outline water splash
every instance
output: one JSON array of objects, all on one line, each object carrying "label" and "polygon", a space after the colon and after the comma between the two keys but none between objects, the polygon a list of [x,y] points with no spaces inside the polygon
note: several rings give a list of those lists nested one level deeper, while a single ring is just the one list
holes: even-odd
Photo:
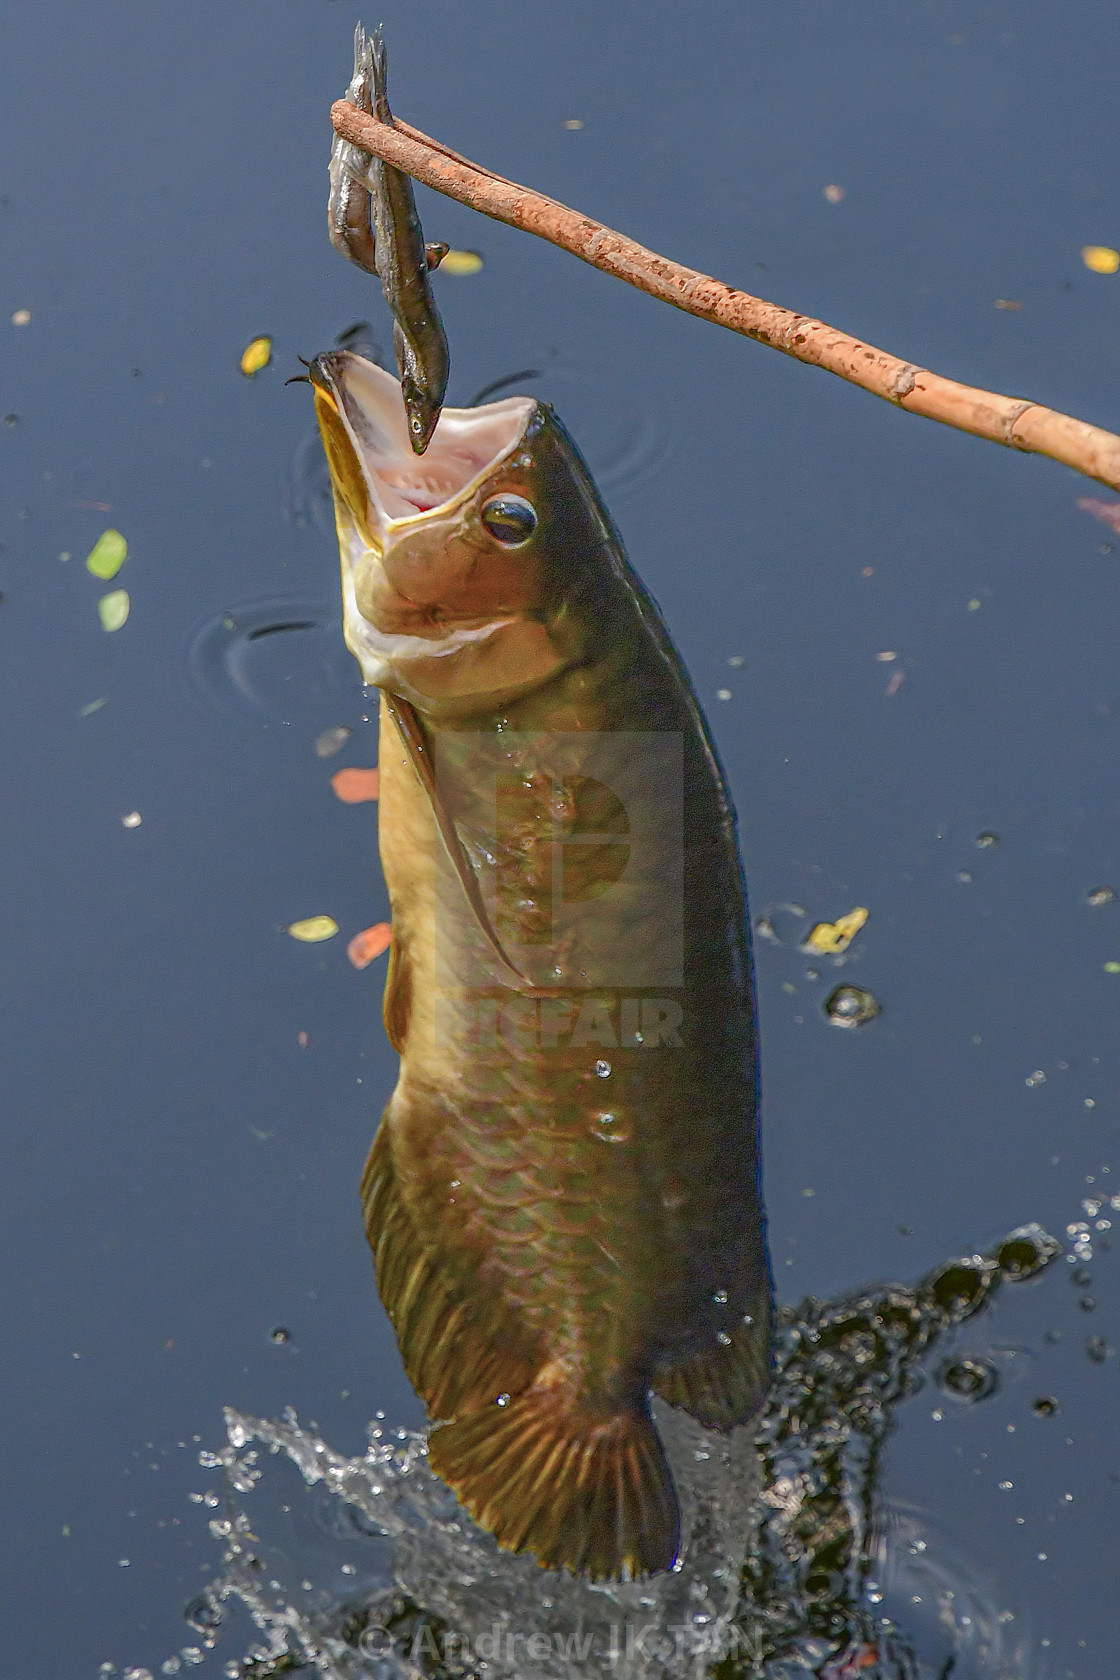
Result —
[{"label": "water splash", "polygon": [[758,1425],[721,1439],[658,1402],[655,1410],[682,1496],[685,1538],[681,1566],[667,1576],[632,1584],[589,1584],[500,1552],[428,1469],[424,1434],[372,1427],[367,1453],[347,1459],[289,1413],[276,1421],[227,1412],[228,1446],[202,1460],[221,1473],[226,1489],[210,1528],[224,1549],[223,1569],[193,1606],[192,1624],[213,1648],[223,1607],[231,1599],[248,1606],[263,1640],[224,1670],[230,1680],[262,1680],[303,1670],[342,1680],[598,1680],[920,1680],[1029,1680],[1033,1661],[1024,1623],[999,1603],[995,1583],[921,1512],[885,1509],[875,1494],[882,1447],[897,1404],[920,1386],[928,1357],[952,1329],[985,1308],[1003,1283],[1034,1276],[1060,1253],[1059,1244],[1033,1224],[1013,1232],[994,1252],[947,1263],[915,1286],[889,1285],[830,1302],[810,1299],[778,1314],[775,1384]]}]

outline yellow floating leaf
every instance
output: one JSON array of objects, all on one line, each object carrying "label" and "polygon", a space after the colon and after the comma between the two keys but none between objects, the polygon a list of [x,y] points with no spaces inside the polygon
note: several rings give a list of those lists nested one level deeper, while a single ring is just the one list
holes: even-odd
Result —
[{"label": "yellow floating leaf", "polygon": [[440,273],[458,276],[467,276],[475,274],[483,268],[483,258],[480,252],[475,251],[451,249],[444,256],[439,266]]},{"label": "yellow floating leaf", "polygon": [[97,604],[102,628],[107,632],[113,632],[120,629],[128,619],[130,608],[130,600],[128,592],[123,589],[117,589],[102,596]]},{"label": "yellow floating leaf", "polygon": [[262,336],[253,340],[245,349],[240,360],[240,371],[247,377],[252,377],[268,365],[271,359],[272,341],[269,336]]},{"label": "yellow floating leaf", "polygon": [[833,955],[842,953],[869,918],[869,911],[862,907],[858,907],[831,923],[820,923],[813,928],[804,943],[803,949],[814,953]]},{"label": "yellow floating leaf", "polygon": [[103,532],[97,540],[86,561],[86,568],[93,575],[105,581],[111,580],[120,570],[128,556],[128,543],[119,531],[111,528]]},{"label": "yellow floating leaf", "polygon": [[321,942],[334,937],[339,931],[339,925],[328,915],[317,915],[294,922],[287,927],[288,934],[299,941],[309,943]]},{"label": "yellow floating leaf", "polygon": [[1095,273],[1104,274],[1111,274],[1120,270],[1120,251],[1109,247],[1094,245],[1082,247],[1081,254],[1085,266]]}]

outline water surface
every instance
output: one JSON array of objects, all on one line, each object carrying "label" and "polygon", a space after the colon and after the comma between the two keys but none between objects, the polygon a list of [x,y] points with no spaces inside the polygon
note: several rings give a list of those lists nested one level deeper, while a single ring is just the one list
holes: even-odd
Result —
[{"label": "water surface", "polygon": [[[401,1428],[421,1422],[373,1289],[357,1206],[357,1176],[394,1069],[379,1023],[380,963],[356,974],[343,942],[300,947],[281,930],[300,916],[330,913],[347,936],[386,915],[373,806],[342,806],[328,788],[336,767],[373,763],[371,710],[338,637],[336,564],[304,387],[282,381],[360,319],[387,345],[385,308],[325,239],[327,107],[345,83],[355,8],[331,0],[110,0],[95,9],[65,0],[6,17],[0,312],[5,503],[0,525],[0,693],[5,811],[3,1003],[7,1057],[5,1671],[32,1680],[161,1663],[193,1640],[183,1610],[221,1565],[196,1455],[223,1448],[222,1407],[272,1420],[289,1404],[342,1457],[361,1455],[374,1411]],[[1120,1458],[1117,1299],[1106,1202],[1117,1179],[1120,903],[1087,900],[1119,877],[1116,647],[1120,538],[1075,506],[1098,490],[1064,469],[937,428],[621,287],[561,253],[426,195],[426,233],[484,253],[480,275],[437,281],[453,353],[452,401],[520,369],[574,431],[692,670],[732,779],[755,915],[771,914],[782,942],[759,942],[767,1198],[781,1301],[842,1300],[873,1284],[914,1281],[1033,1219],[1067,1242],[1086,1224],[1092,1257],[1072,1255],[941,1340],[922,1391],[899,1403],[878,1475],[881,1499],[953,1579],[983,1569],[986,1598],[1029,1624],[1031,1678],[1104,1680],[1119,1633],[1112,1561]],[[526,6],[387,3],[396,107],[455,147],[675,256],[943,372],[1116,426],[1120,281],[1083,268],[1082,244],[1120,244],[1114,137],[1116,9],[968,0],[897,8],[880,0]],[[128,536],[129,623],[106,636],[82,559],[108,524]],[[802,932],[859,904],[872,912],[843,966],[799,953]],[[997,1391],[972,1405],[943,1397],[935,1371],[957,1355],[995,1365]],[[869,988],[883,1012],[860,1031],[835,1031],[822,1004],[841,981]],[[249,382],[237,358],[257,333],[274,336],[274,364]],[[240,1658],[253,1630],[231,1621],[208,1664]],[[315,738],[339,725],[352,732],[334,759],[315,755]],[[316,1586],[344,1591],[332,1553]]]}]

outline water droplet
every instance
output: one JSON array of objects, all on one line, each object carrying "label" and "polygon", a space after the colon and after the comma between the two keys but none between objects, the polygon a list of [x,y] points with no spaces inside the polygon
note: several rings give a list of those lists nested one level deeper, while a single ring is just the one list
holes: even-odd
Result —
[{"label": "water droplet", "polygon": [[595,1064],[595,1072],[598,1077],[603,1078],[609,1077],[612,1071],[610,1063],[604,1060],[598,1060]]},{"label": "water droplet", "polygon": [[1044,1070],[1036,1069],[1025,1078],[1025,1084],[1030,1088],[1034,1088],[1046,1082],[1046,1075]]},{"label": "water droplet", "polygon": [[9,413],[4,416],[4,425],[12,429],[20,423],[20,417],[14,413]]},{"label": "water droplet", "polygon": [[999,836],[995,833],[991,831],[984,831],[976,836],[975,844],[978,848],[985,849],[994,847],[999,844]]},{"label": "water droplet", "polygon": [[1101,907],[1113,901],[1116,895],[1114,889],[1107,885],[1103,885],[1091,890],[1087,895],[1086,902],[1093,907]]},{"label": "water droplet", "polygon": [[133,811],[124,815],[121,819],[122,826],[127,829],[134,829],[140,826],[142,822],[142,815],[137,811]]},{"label": "water droplet", "polygon": [[719,1305],[727,1305],[729,1297],[727,1289],[718,1289],[713,1294],[712,1300]]},{"label": "water droplet", "polygon": [[183,1613],[188,1624],[197,1631],[204,1634],[215,1630],[222,1624],[223,1614],[222,1607],[206,1594],[201,1594],[189,1602]]},{"label": "water droplet", "polygon": [[928,1288],[937,1305],[955,1317],[967,1317],[979,1307],[986,1297],[997,1275],[998,1267],[992,1262],[975,1257],[946,1265],[929,1280]]},{"label": "water droplet", "polygon": [[959,1400],[971,1403],[987,1398],[995,1392],[999,1385],[998,1371],[987,1361],[962,1356],[941,1367],[937,1377],[938,1385],[942,1391]]},{"label": "water droplet", "polygon": [[1080,1298],[1079,1305],[1082,1311],[1089,1312],[1095,1310],[1097,1304],[1095,1298],[1086,1294]]},{"label": "water droplet", "polygon": [[1061,1251],[1060,1245],[1037,1224],[1029,1224],[1010,1233],[996,1250],[996,1258],[1000,1271],[1005,1278],[1017,1280],[1033,1276],[1052,1262]]},{"label": "water droplet", "polygon": [[732,1339],[730,1335],[723,1331],[718,1331],[716,1335],[716,1340],[722,1346],[730,1346]]},{"label": "water droplet", "polygon": [[510,1403],[510,1395],[507,1393],[500,1393],[496,1399],[496,1404],[500,1407],[504,1408]]},{"label": "water droplet", "polygon": [[614,1112],[604,1112],[595,1116],[589,1129],[592,1135],[604,1142],[613,1144],[627,1141],[630,1135],[629,1126],[619,1122]]},{"label": "water droplet", "polygon": [[290,1330],[283,1326],[277,1326],[270,1333],[270,1338],[274,1343],[281,1344],[289,1343],[292,1339]]},{"label": "water droplet", "polygon": [[1107,1359],[1110,1351],[1108,1344],[1103,1336],[1096,1334],[1088,1338],[1086,1344],[1086,1353],[1093,1362],[1102,1363]]},{"label": "water droplet", "polygon": [[1032,1403],[1032,1412],[1038,1417],[1051,1417],[1057,1414],[1059,1409],[1057,1400],[1049,1396],[1041,1396]]},{"label": "water droplet", "polygon": [[832,1023],[838,1026],[847,1028],[860,1026],[875,1018],[880,1012],[880,1006],[870,991],[853,985],[841,985],[832,992],[824,1004],[825,1011]]}]

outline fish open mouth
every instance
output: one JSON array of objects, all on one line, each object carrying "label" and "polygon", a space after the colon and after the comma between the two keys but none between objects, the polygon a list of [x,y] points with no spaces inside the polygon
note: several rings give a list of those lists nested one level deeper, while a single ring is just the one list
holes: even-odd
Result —
[{"label": "fish open mouth", "polygon": [[536,403],[530,398],[510,398],[476,409],[445,408],[425,455],[417,456],[411,447],[403,398],[397,378],[352,352],[339,351],[316,357],[309,370],[335,488],[371,542],[380,543],[390,525],[447,509],[468,496],[520,442]]}]

